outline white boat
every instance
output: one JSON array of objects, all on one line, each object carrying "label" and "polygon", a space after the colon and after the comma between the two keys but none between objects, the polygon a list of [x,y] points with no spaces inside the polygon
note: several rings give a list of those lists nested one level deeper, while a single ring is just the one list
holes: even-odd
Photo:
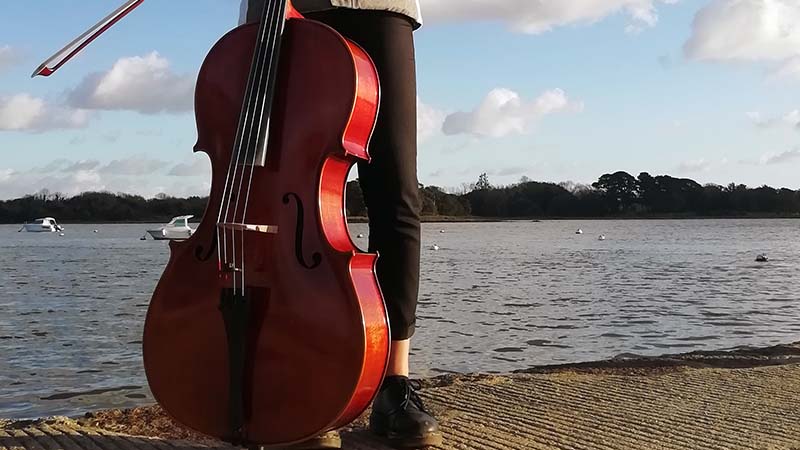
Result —
[{"label": "white boat", "polygon": [[192,215],[174,217],[170,222],[159,229],[146,231],[156,240],[181,240],[189,238],[195,230],[190,227],[188,222],[190,218],[195,217]]},{"label": "white boat", "polygon": [[40,218],[30,223],[24,223],[19,231],[36,232],[58,232],[63,231],[64,228],[60,225],[57,222],[54,218],[50,217],[46,217],[44,218]]},{"label": "white boat", "polygon": [[582,229],[578,229],[575,233],[576,234],[583,234],[583,230]]}]

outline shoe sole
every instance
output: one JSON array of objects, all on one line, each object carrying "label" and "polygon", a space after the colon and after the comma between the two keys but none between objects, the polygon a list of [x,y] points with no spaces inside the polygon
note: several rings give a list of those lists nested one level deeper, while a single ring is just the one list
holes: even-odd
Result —
[{"label": "shoe sole", "polygon": [[340,435],[337,432],[336,434],[326,433],[326,434],[289,446],[283,448],[286,450],[318,450],[341,449],[342,443]]},{"label": "shoe sole", "polygon": [[393,446],[403,448],[420,448],[436,446],[441,446],[443,442],[443,437],[441,433],[434,433],[424,436],[411,437],[394,435],[385,433],[378,433],[374,431],[373,432]]}]

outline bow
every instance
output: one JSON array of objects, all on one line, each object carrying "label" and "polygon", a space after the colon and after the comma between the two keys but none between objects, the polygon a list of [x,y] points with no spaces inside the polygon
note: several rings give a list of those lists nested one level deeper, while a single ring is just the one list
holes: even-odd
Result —
[{"label": "bow", "polygon": [[31,76],[32,78],[38,75],[45,76],[49,76],[52,74],[95,39],[138,6],[145,0],[128,0],[128,1],[64,47],[44,62],[35,70]]}]

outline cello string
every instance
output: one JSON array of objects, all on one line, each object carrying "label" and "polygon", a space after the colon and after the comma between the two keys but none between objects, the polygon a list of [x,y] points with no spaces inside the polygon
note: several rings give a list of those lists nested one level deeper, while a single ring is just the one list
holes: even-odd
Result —
[{"label": "cello string", "polygon": [[[219,221],[224,210],[224,223],[230,223],[235,222],[235,217],[231,221],[230,210],[231,203],[234,196],[239,197],[240,192],[233,193],[239,169],[243,146],[246,149],[245,138],[250,135],[247,130],[252,128],[252,108],[257,94],[258,68],[263,65],[263,54],[262,45],[256,45],[256,50],[254,54],[249,75],[245,101],[243,105],[240,120],[240,125],[237,130],[237,138],[234,144],[235,148],[236,158],[231,157],[226,184],[227,197],[224,208],[220,208]],[[236,286],[236,267],[235,230],[231,230],[230,234],[232,258],[228,260],[228,229],[222,229],[225,264],[233,263],[233,274],[234,294]],[[259,31],[257,44],[264,42],[265,27],[259,25]],[[265,17],[269,11],[265,8]]]},{"label": "cello string", "polygon": [[[255,66],[261,61],[260,46],[256,46],[256,50],[251,61],[251,69],[248,74],[248,81],[246,89],[246,94],[240,115],[240,119],[235,140],[233,144],[231,159],[229,163],[223,195],[224,199],[224,206],[221,205],[218,216],[218,223],[225,222],[229,222],[229,214],[230,204],[233,194],[233,186],[238,168],[239,157],[243,144],[248,123],[251,120],[250,115],[251,106],[253,102],[254,85],[256,80],[253,74]],[[223,229],[222,233],[224,237],[224,241],[220,244],[224,250],[224,255],[226,266],[230,261],[228,260],[227,247],[227,229]],[[225,217],[223,222],[223,213],[224,211]]]},{"label": "cello string", "polygon": [[[272,24],[273,26],[268,45],[265,47],[269,50],[268,61],[266,91],[264,97],[259,97],[264,103],[261,108],[261,113],[258,119],[264,125],[256,130],[256,137],[255,141],[257,146],[254,148],[249,179],[244,204],[242,215],[242,220],[245,224],[245,219],[247,214],[250,194],[252,190],[252,185],[254,169],[259,153],[262,149],[258,147],[262,133],[264,136],[263,150],[266,154],[269,143],[269,133],[271,121],[271,104],[270,111],[264,121],[264,111],[267,103],[272,101],[273,93],[275,88],[276,78],[275,74],[278,68],[278,60],[280,49],[280,38],[282,34],[286,13],[286,0],[280,0],[279,2],[275,2],[277,10]],[[244,289],[245,282],[244,231],[242,231],[243,235],[240,241],[242,247],[241,251],[242,259],[242,289]]]},{"label": "cello string", "polygon": [[[264,113],[265,95],[262,91],[268,88],[263,81],[265,72],[269,73],[272,65],[270,59],[264,59],[268,55],[273,53],[268,46],[273,39],[275,18],[279,17],[277,6],[277,2],[270,2],[268,9],[265,13],[262,21],[264,25],[259,42],[259,49],[260,57],[253,75],[257,81],[253,98],[255,105],[255,110],[250,113],[254,116],[249,129],[245,156],[242,161],[247,164],[250,150],[257,156],[259,129]],[[241,222],[238,218],[245,169],[244,167],[238,181],[237,196],[235,200],[232,223],[244,224],[245,214],[243,210]],[[240,277],[243,293],[245,284],[244,275],[244,264],[245,260],[244,247],[245,231],[242,227],[239,242],[241,249],[239,257],[241,262],[240,268]],[[232,230],[233,237],[232,241],[234,261],[238,262],[236,256],[235,241],[236,230]],[[255,161],[251,165],[251,181]],[[248,196],[251,189],[251,182],[247,187]],[[267,54],[261,54],[262,49]]]}]

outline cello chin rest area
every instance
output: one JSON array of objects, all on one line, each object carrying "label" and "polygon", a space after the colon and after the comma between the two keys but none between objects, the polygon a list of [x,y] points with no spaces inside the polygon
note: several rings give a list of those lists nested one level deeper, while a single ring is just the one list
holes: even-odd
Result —
[{"label": "cello chin rest area", "polygon": [[259,233],[272,234],[278,234],[278,225],[260,225],[254,224],[232,223],[218,223],[217,227],[223,230],[255,232]]}]

